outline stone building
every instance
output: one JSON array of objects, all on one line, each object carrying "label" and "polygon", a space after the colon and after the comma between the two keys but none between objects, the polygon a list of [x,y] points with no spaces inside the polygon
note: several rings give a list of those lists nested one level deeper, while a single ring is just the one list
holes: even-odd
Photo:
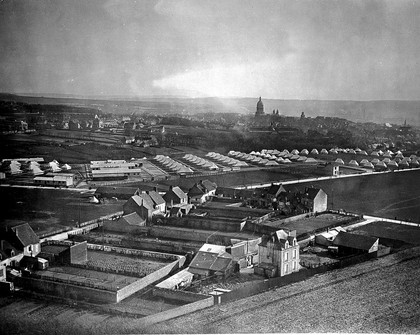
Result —
[{"label": "stone building", "polygon": [[259,264],[255,269],[255,273],[267,276],[268,277],[274,277],[287,275],[293,272],[299,271],[299,262],[300,258],[299,247],[296,237],[296,231],[279,230],[269,235],[262,236],[262,241],[259,245]]}]

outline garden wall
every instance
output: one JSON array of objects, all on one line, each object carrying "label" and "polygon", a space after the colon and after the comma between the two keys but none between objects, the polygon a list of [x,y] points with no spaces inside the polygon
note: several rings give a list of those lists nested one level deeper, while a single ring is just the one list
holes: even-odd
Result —
[{"label": "garden wall", "polygon": [[174,255],[174,254],[156,252],[144,250],[133,249],[111,246],[107,246],[95,244],[89,244],[88,242],[87,246],[88,250],[94,250],[108,252],[113,252],[128,255],[134,255],[140,257],[145,257],[158,259],[169,260],[176,260],[179,264],[181,268],[185,261],[185,256]]},{"label": "garden wall", "polygon": [[149,231],[149,236],[162,238],[175,239],[203,242],[207,241],[207,243],[215,243],[220,242],[230,244],[231,237],[222,235],[224,233],[215,233],[212,235],[207,231],[194,230],[170,229],[170,227],[158,226],[152,226]]},{"label": "garden wall", "polygon": [[25,277],[17,277],[15,281],[18,286],[21,286],[28,290],[61,297],[65,298],[69,298],[74,300],[85,301],[100,303],[113,303],[117,302],[117,292],[113,291],[103,290],[88,287],[72,285],[68,283],[51,281],[41,279]]},{"label": "garden wall", "polygon": [[[133,283],[121,289],[117,292],[117,302],[118,302],[130,296],[140,290],[157,281],[162,279],[173,272],[181,267],[179,264],[178,260],[177,260],[152,273]],[[185,257],[183,257],[183,258],[185,262]]]},{"label": "garden wall", "polygon": [[209,297],[206,295],[194,293],[192,292],[175,290],[171,289],[155,287],[152,292],[154,296],[161,297],[174,300],[191,303],[191,302],[195,302],[204,299]]},{"label": "garden wall", "polygon": [[240,231],[241,227],[241,222],[237,219],[227,218],[207,217],[209,216],[204,217],[189,216],[181,218],[170,218],[164,223],[171,226],[184,227],[193,229],[214,230],[230,232],[235,232]]},{"label": "garden wall", "polygon": [[144,326],[146,326],[161,322],[177,317],[184,315],[203,309],[213,306],[214,302],[213,297],[209,297],[204,299],[172,309],[166,310],[162,312],[144,317],[144,318],[140,319]]}]

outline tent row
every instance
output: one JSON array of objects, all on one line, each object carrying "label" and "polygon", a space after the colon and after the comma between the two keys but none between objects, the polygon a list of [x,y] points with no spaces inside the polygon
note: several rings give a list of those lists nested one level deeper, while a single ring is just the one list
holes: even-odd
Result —
[{"label": "tent row", "polygon": [[159,155],[155,156],[155,160],[156,160],[170,170],[171,170],[177,173],[193,173],[193,170],[185,165],[179,162],[178,162],[167,156],[162,155]]},{"label": "tent row", "polygon": [[318,163],[314,158],[309,158],[305,156],[301,156],[297,154],[292,154],[287,151],[269,154],[268,152],[264,153],[257,153],[254,151],[249,154],[238,152],[232,151],[228,154],[237,158],[249,161],[251,163],[257,163],[261,165],[265,165],[268,166],[272,165],[274,166],[279,164],[272,164],[276,163],[285,164],[293,162],[291,161],[297,162]]},{"label": "tent row", "polygon": [[227,164],[233,167],[245,167],[249,165],[245,162],[244,161],[233,158],[217,153],[213,152],[210,152],[205,155],[210,158],[224,164]]},{"label": "tent row", "polygon": [[219,168],[216,164],[212,162],[197,156],[191,154],[187,154],[183,156],[183,159],[188,161],[188,162],[196,165],[206,169],[213,170],[218,170]]},{"label": "tent row", "polygon": [[229,154],[230,155],[242,160],[248,161],[249,163],[262,165],[265,166],[275,166],[280,164],[278,163],[290,163],[292,162],[288,159],[284,159],[280,157],[276,157],[273,153],[273,155],[269,154],[265,154],[264,156],[251,154],[253,153],[248,154],[240,152],[230,151]]},{"label": "tent row", "polygon": [[[346,165],[354,167],[375,168],[386,168],[393,169],[402,168],[406,168],[413,167],[411,168],[419,167],[420,165],[417,159],[413,158],[414,159],[403,159],[399,161],[388,158],[383,159],[382,161],[377,158],[375,158],[370,161],[366,159],[361,160],[359,164],[356,160],[352,160]],[[341,165],[345,165],[344,161],[340,158],[337,158],[335,161],[336,164]]]},{"label": "tent row", "polygon": [[11,175],[15,175],[23,173],[24,171],[29,174],[34,175],[40,175],[46,172],[59,172],[63,170],[70,170],[71,166],[67,164],[59,165],[58,161],[54,160],[46,164],[41,164],[36,161],[30,161],[27,163],[23,164],[17,161],[13,160],[7,165],[3,166],[3,170],[7,173],[10,173]]}]

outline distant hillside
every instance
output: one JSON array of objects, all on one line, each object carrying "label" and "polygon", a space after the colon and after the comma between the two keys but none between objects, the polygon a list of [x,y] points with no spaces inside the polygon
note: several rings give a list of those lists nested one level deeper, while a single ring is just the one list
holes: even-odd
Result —
[{"label": "distant hillside", "polygon": [[[160,97],[120,98],[116,97],[98,98],[83,98],[70,96],[52,97],[33,96],[6,94],[0,94],[0,100],[9,100],[34,104],[66,104],[99,108],[104,112],[121,113],[146,112],[161,114],[168,113],[180,113],[184,114],[230,112],[235,113],[254,114],[258,98],[192,98],[164,96]],[[403,124],[405,119],[409,125],[420,126],[420,101],[397,101],[393,100],[381,101],[338,101],[316,100],[294,100],[266,99],[262,97],[266,114],[278,109],[281,115],[299,117],[303,111],[307,117],[325,116],[330,117],[339,117],[358,122],[366,122]]]}]

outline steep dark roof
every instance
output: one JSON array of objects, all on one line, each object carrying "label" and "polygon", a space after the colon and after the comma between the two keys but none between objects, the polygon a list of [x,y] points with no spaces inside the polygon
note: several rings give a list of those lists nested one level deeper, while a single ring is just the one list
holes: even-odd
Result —
[{"label": "steep dark roof", "polygon": [[223,254],[219,255],[216,253],[211,252],[199,251],[193,259],[190,264],[190,268],[191,272],[194,272],[194,268],[204,270],[219,271],[223,272],[231,265],[232,261],[232,256],[225,252]]},{"label": "steep dark roof", "polygon": [[180,199],[183,199],[187,197],[187,194],[181,190],[181,188],[177,186],[173,187],[171,191]]},{"label": "steep dark roof", "polygon": [[268,189],[266,193],[274,196],[278,194],[286,191],[282,184],[276,185],[272,184]]},{"label": "steep dark roof", "polygon": [[217,184],[208,180],[203,180],[202,182],[201,180],[201,185],[205,187],[207,190],[207,192],[209,192],[217,189]]},{"label": "steep dark roof", "polygon": [[[152,199],[153,204],[157,205],[161,205],[166,203],[165,201],[159,193],[155,191],[148,191],[146,194],[147,195]],[[141,196],[145,195],[145,194],[141,194]]]},{"label": "steep dark roof", "polygon": [[305,194],[306,198],[311,199],[311,200],[315,199],[315,198],[321,190],[322,189],[316,188],[311,188],[313,187],[306,189],[305,192],[306,190]]},{"label": "steep dark roof", "polygon": [[[139,195],[134,195],[136,196],[132,196],[127,202],[133,202],[139,206],[143,206],[150,210],[153,210],[153,202],[152,202],[150,197],[146,198]],[[144,195],[143,193],[142,195]]]},{"label": "steep dark roof", "polygon": [[22,245],[24,247],[29,246],[27,245],[35,244],[39,243],[39,239],[37,235],[34,232],[28,223],[26,223],[21,225],[17,226],[11,228],[15,235],[17,239]]},{"label": "steep dark roof", "polygon": [[363,235],[353,234],[345,232],[340,232],[336,237],[333,242],[334,245],[339,246],[347,247],[355,249],[364,250],[369,250],[378,239],[373,237]]}]

